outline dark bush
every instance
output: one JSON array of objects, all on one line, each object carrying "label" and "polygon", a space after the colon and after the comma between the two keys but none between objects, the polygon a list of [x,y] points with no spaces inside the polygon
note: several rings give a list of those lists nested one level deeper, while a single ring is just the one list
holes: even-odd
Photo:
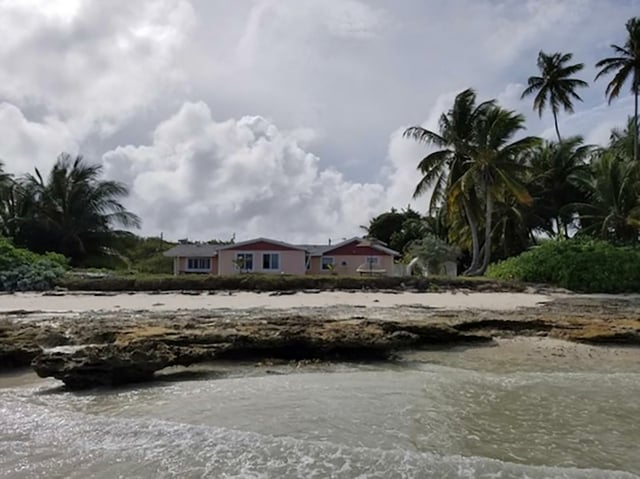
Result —
[{"label": "dark bush", "polygon": [[603,241],[588,241],[568,240],[566,241],[548,241],[520,255],[492,265],[487,272],[487,276],[498,279],[551,284],[557,286],[580,292],[605,293],[640,292],[640,250],[636,248],[615,246]]}]

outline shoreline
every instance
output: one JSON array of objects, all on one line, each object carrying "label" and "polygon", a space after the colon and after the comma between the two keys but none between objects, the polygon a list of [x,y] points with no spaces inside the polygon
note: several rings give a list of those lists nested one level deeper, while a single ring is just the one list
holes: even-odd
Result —
[{"label": "shoreline", "polygon": [[[220,361],[304,361],[383,360],[404,355],[423,354],[425,348],[438,348],[463,358],[465,353],[455,349],[462,345],[497,344],[504,355],[508,350],[498,341],[521,338],[549,341],[570,341],[575,343],[631,345],[634,353],[640,349],[640,296],[605,297],[559,294],[487,293],[442,293],[326,292],[310,294],[245,293],[227,294],[139,294],[123,295],[59,294],[53,295],[22,294],[0,296],[0,363],[5,369],[31,364],[39,376],[57,378],[72,389],[115,385],[154,379],[155,372],[170,367]],[[548,353],[550,361],[558,361],[572,351],[568,345],[563,352]],[[606,362],[616,359],[605,354],[596,354]],[[476,349],[483,354],[492,355],[489,349]],[[516,346],[514,359],[522,354]],[[533,342],[529,341],[522,346],[527,349]],[[147,307],[152,300],[156,307]]]}]

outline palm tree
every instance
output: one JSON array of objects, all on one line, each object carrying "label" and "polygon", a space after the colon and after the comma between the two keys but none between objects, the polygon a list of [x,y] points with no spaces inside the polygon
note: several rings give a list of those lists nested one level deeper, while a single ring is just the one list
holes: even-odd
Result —
[{"label": "palm tree", "polygon": [[640,189],[638,185],[639,176],[637,164],[626,160],[612,151],[603,150],[598,157],[592,163],[592,176],[585,180],[584,187],[588,195],[586,201],[575,205],[576,209],[580,212],[581,234],[591,235],[601,239],[622,243],[633,243],[638,240],[640,231]]},{"label": "palm tree", "polygon": [[568,238],[568,228],[574,220],[575,211],[570,209],[568,205],[584,200],[580,185],[584,178],[588,177],[590,173],[587,161],[593,150],[592,146],[584,145],[581,137],[573,137],[560,142],[545,142],[532,150],[529,160],[531,171],[531,178],[529,184],[529,190],[535,198],[534,209],[537,216],[545,219],[545,228],[550,235]]},{"label": "palm tree", "polygon": [[615,44],[610,45],[617,55],[617,56],[606,58],[597,63],[596,67],[601,68],[596,77],[596,80],[602,76],[615,71],[615,77],[607,84],[606,93],[609,103],[619,96],[621,90],[628,79],[631,79],[631,91],[634,95],[634,135],[633,158],[636,163],[638,160],[638,96],[640,92],[640,18],[632,18],[626,22],[626,28],[628,35],[625,43],[622,47]]},{"label": "palm tree", "polygon": [[480,257],[480,246],[478,224],[474,207],[477,202],[473,191],[463,191],[453,187],[464,172],[464,165],[468,163],[470,147],[473,140],[474,126],[478,118],[482,116],[486,110],[494,104],[494,100],[476,104],[476,94],[474,90],[467,89],[456,96],[453,107],[439,118],[439,132],[435,132],[420,126],[413,126],[404,131],[403,136],[439,148],[422,159],[418,165],[418,170],[423,174],[412,196],[416,198],[432,189],[429,210],[430,214],[434,214],[442,203],[446,204],[449,215],[453,216],[460,213],[460,205],[469,228],[472,241],[472,260],[468,272],[477,269]]},{"label": "palm tree", "polygon": [[634,143],[635,137],[633,133],[634,125],[635,121],[633,117],[629,117],[626,128],[613,128],[610,135],[608,148],[621,156],[629,159],[633,159]]},{"label": "palm tree", "polygon": [[540,50],[537,63],[541,76],[531,76],[528,80],[528,87],[523,91],[521,99],[537,92],[532,105],[540,117],[547,104],[550,106],[554,119],[555,130],[559,141],[561,140],[558,124],[558,114],[561,107],[569,113],[573,113],[573,100],[583,101],[581,97],[576,93],[576,89],[587,87],[589,83],[571,76],[585,68],[583,63],[568,65],[573,56],[570,52],[566,54],[556,53],[549,55]]},{"label": "palm tree", "polygon": [[4,164],[0,160],[0,235],[9,236],[9,231],[12,220],[12,201],[14,185],[14,181],[12,176],[4,171]]},{"label": "palm tree", "polygon": [[458,181],[463,192],[475,187],[484,197],[484,210],[485,214],[484,227],[483,259],[478,269],[469,272],[469,274],[484,274],[490,262],[492,250],[492,225],[495,201],[512,196],[520,203],[531,204],[533,199],[518,178],[522,173],[524,166],[520,160],[522,155],[540,142],[540,138],[531,136],[511,142],[512,138],[524,128],[525,118],[521,115],[492,104],[474,122],[474,138],[466,162],[465,170]]},{"label": "palm tree", "polygon": [[[34,175],[27,175],[22,182],[26,201],[31,204],[30,228],[42,234],[22,239],[30,249],[39,250],[46,246],[64,254],[76,262],[81,261],[89,256],[103,254],[108,251],[113,239],[123,232],[113,229],[119,225],[126,228],[139,227],[140,221],[138,217],[125,209],[119,200],[129,194],[127,188],[118,182],[99,179],[102,167],[98,165],[88,165],[80,155],[74,158],[67,154],[61,154],[45,181],[37,168]],[[46,240],[44,244],[39,238]]]}]

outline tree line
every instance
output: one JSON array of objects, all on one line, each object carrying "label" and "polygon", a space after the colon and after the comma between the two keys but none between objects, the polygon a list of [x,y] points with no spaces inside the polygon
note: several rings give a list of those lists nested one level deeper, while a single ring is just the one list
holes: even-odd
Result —
[{"label": "tree line", "polygon": [[[394,247],[406,251],[414,241],[426,235],[432,235],[455,245],[465,252],[465,274],[482,275],[492,261],[516,255],[545,238],[594,237],[615,243],[638,244],[640,223],[640,164],[638,160],[638,95],[640,91],[640,19],[632,18],[626,24],[626,39],[623,45],[610,45],[615,55],[597,62],[598,73],[595,80],[612,75],[605,91],[609,104],[618,97],[628,83],[634,98],[634,114],[623,129],[613,129],[607,146],[586,145],[580,136],[562,138],[557,117],[561,111],[574,112],[574,101],[582,101],[578,91],[589,86],[587,82],[575,76],[585,67],[583,63],[572,63],[572,53],[539,53],[537,63],[539,73],[529,78],[521,98],[533,96],[533,108],[541,116],[546,109],[552,112],[557,140],[551,141],[532,136],[522,136],[525,126],[525,116],[500,106],[495,100],[479,101],[473,88],[458,93],[451,108],[440,117],[437,131],[414,125],[404,131],[404,136],[431,147],[432,151],[419,162],[418,169],[421,175],[414,192],[414,198],[430,195],[428,214],[422,218],[410,209],[400,212],[393,210],[373,219],[368,227],[369,235],[390,243]],[[390,235],[388,227],[395,223],[397,228]]]}]

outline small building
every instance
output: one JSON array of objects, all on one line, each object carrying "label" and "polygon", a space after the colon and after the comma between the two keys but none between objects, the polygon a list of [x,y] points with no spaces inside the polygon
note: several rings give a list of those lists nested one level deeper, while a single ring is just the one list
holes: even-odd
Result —
[{"label": "small building", "polygon": [[179,244],[163,254],[174,258],[174,274],[199,273],[218,275],[226,275],[242,273],[287,274],[297,275],[312,274],[317,275],[326,274],[349,275],[380,275],[395,276],[394,259],[401,254],[376,241],[359,238],[353,238],[334,245],[296,245],[266,238],[257,238],[247,241],[228,245],[192,244]]}]

